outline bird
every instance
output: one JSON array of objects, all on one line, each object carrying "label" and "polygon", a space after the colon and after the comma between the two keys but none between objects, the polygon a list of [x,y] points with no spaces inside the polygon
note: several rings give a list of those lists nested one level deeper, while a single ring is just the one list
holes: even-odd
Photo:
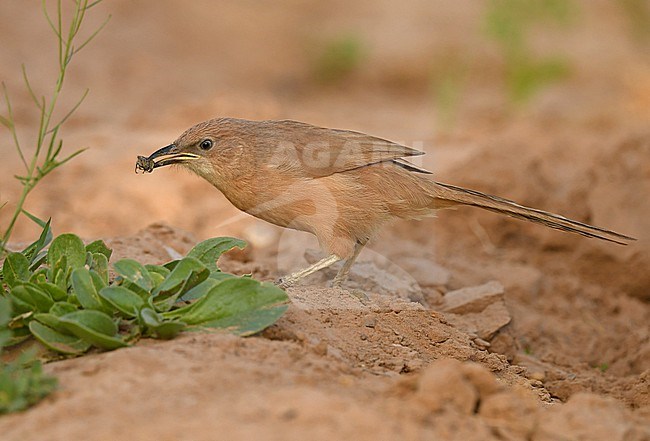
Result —
[{"label": "bird", "polygon": [[525,206],[504,198],[433,180],[430,172],[413,164],[409,159],[425,153],[389,140],[350,130],[326,128],[291,120],[267,120],[257,121],[233,118],[216,118],[191,126],[173,142],[148,156],[138,156],[135,171],[150,172],[157,168],[170,165],[179,165],[193,172],[213,185],[239,210],[278,226],[307,232],[315,235],[326,257],[307,267],[277,280],[282,288],[290,287],[305,277],[339,262],[344,261],[331,285],[341,287],[364,246],[387,224],[397,219],[419,219],[434,216],[437,210],[459,206],[472,206],[565,231],[624,245],[637,239],[613,231],[573,220],[557,214]]}]

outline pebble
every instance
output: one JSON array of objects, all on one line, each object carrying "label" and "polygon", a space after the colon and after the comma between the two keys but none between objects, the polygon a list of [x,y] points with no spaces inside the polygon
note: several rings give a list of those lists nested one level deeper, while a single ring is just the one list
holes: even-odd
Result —
[{"label": "pebble", "polygon": [[463,314],[481,312],[488,306],[503,298],[504,292],[503,286],[498,281],[492,281],[482,285],[464,288],[449,292],[444,296],[443,311],[458,314]]}]

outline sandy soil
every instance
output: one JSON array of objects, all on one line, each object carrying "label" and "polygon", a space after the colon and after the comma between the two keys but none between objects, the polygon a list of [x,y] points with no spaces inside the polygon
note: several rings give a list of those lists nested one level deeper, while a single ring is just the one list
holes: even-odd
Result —
[{"label": "sandy soil", "polygon": [[[189,334],[168,342],[146,340],[131,348],[46,364],[46,370],[60,378],[60,390],[29,411],[0,418],[2,440],[129,439],[429,439],[650,440],[650,70],[650,42],[634,35],[620,7],[605,1],[574,2],[579,11],[568,29],[534,29],[530,42],[536,53],[560,53],[570,60],[571,76],[563,82],[543,89],[526,107],[509,106],[503,89],[504,65],[497,47],[480,31],[484,10],[471,1],[345,2],[286,1],[276,4],[194,1],[131,2],[116,0],[96,8],[91,22],[113,13],[112,21],[72,70],[66,91],[73,97],[88,86],[92,93],[64,132],[67,148],[91,147],[74,162],[51,175],[33,195],[27,208],[41,217],[53,217],[56,232],[73,231],[88,239],[106,238],[115,249],[115,258],[130,257],[156,263],[169,260],[171,250],[182,253],[203,237],[234,234],[250,241],[247,250],[222,258],[223,269],[270,280],[319,257],[315,240],[300,233],[280,230],[237,212],[213,187],[175,168],[145,176],[133,174],[134,158],[168,143],[193,123],[216,116],[296,119],[327,126],[355,129],[398,140],[429,152],[421,164],[435,171],[438,180],[496,194],[635,236],[639,241],[627,247],[596,242],[470,209],[442,212],[437,219],[395,223],[364,251],[345,290],[327,288],[333,270],[315,276],[288,292],[293,302],[285,317],[259,336],[245,339],[219,334]],[[26,62],[36,88],[47,88],[52,71],[47,31],[38,9],[12,0],[0,2],[0,76],[14,93],[14,104],[24,129],[38,124],[29,108],[29,97],[20,91],[20,62]],[[326,86],[313,79],[313,58],[325,40],[352,33],[367,47],[361,63],[348,79]],[[453,54],[463,54],[466,73],[453,124],[443,124],[430,86],[444,66],[455,61]],[[17,187],[12,178],[19,166],[5,130],[0,133],[0,200],[15,200]],[[32,239],[35,229],[23,222],[13,238],[18,242]]]}]

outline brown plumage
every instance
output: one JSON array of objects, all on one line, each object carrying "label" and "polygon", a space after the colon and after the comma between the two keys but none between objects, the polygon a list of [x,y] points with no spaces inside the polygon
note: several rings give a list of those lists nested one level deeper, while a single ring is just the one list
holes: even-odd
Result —
[{"label": "brown plumage", "polygon": [[187,130],[172,144],[157,151],[148,157],[139,157],[135,168],[149,172],[164,165],[181,164],[213,184],[239,209],[276,225],[309,232],[316,236],[329,257],[304,270],[287,277],[281,282],[286,286],[341,259],[347,260],[334,281],[341,284],[361,249],[383,225],[394,219],[417,219],[433,215],[435,210],[460,205],[470,205],[566,231],[622,244],[635,238],[568,219],[555,214],[523,206],[508,200],[455,186],[432,181],[428,172],[408,163],[407,158],[425,153],[390,141],[353,131],[322,128],[295,121],[252,121],[228,118],[218,118],[198,124]]}]

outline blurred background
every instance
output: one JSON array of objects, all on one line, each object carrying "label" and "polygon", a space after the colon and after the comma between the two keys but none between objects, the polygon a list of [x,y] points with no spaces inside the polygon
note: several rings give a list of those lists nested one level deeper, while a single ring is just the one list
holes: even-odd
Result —
[{"label": "blurred background", "polygon": [[[319,125],[364,131],[428,151],[421,164],[435,172],[438,180],[489,192],[647,239],[650,183],[650,3],[646,0],[411,0],[398,2],[381,0],[329,1],[144,1],[110,0],[92,8],[81,32],[88,35],[111,14],[107,27],[74,59],[61,99],[63,115],[89,87],[89,96],[63,129],[64,149],[70,152],[86,146],[89,150],[49,176],[29,198],[27,209],[42,218],[53,217],[55,232],[73,231],[87,238],[130,235],[159,220],[181,228],[200,238],[224,234],[243,236],[261,248],[278,243],[284,232],[239,213],[213,187],[187,172],[169,168],[145,176],[133,174],[135,155],[146,155],[169,143],[192,124],[215,117],[228,116],[256,119],[295,119]],[[388,254],[394,239],[419,242],[431,253],[458,248],[489,254],[505,246],[525,254],[532,248],[556,250],[581,249],[583,253],[600,253],[603,245],[491,215],[466,211],[442,213],[440,220],[396,224],[374,248]],[[30,145],[39,116],[22,81],[22,62],[38,95],[49,92],[56,74],[56,43],[37,1],[3,0],[0,4],[0,77],[7,85],[25,147]],[[0,225],[6,221],[20,187],[13,177],[21,167],[7,129],[0,128],[0,201],[9,203],[0,213]],[[38,229],[25,219],[15,229],[14,241],[32,240]],[[630,247],[615,251],[624,264],[641,257]]]}]

